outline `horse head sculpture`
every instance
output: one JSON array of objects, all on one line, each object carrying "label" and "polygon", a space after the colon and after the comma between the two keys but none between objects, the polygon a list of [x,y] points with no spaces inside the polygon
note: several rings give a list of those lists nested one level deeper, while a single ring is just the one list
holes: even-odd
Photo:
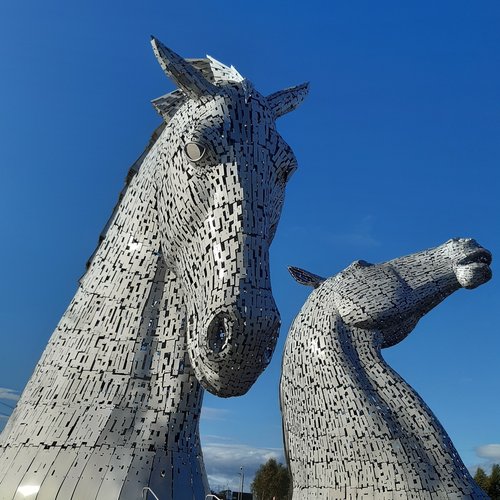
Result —
[{"label": "horse head sculpture", "polygon": [[277,340],[280,318],[271,291],[269,271],[269,248],[281,213],[286,183],[296,167],[296,160],[290,148],[276,131],[275,120],[296,107],[307,94],[307,85],[301,85],[264,97],[233,68],[228,68],[213,59],[186,61],[153,38],[152,42],[155,53],[165,73],[179,86],[179,90],[152,102],[168,123],[157,145],[165,152],[157,159],[158,213],[162,250],[167,264],[180,278],[187,302],[188,316],[188,349],[191,362],[200,383],[211,392],[220,396],[231,396],[245,393],[270,361]]},{"label": "horse head sculpture", "polygon": [[57,326],[0,439],[0,497],[13,498],[30,491],[47,498],[123,499],[136,498],[153,490],[169,500],[204,498],[208,490],[199,433],[203,387],[222,398],[246,393],[269,362],[276,344],[280,319],[271,291],[269,272],[269,250],[281,212],[286,182],[296,167],[295,156],[276,130],[275,119],[294,109],[308,93],[306,84],[264,97],[234,69],[211,58],[185,60],[153,38],[152,45],[159,63],[179,89],[152,102],[165,121],[154,133],[148,147],[131,168],[117,205],[81,278],[77,292]]},{"label": "horse head sculpture", "polygon": [[359,260],[335,276],[325,279],[298,268],[289,268],[297,282],[316,287],[293,323],[285,347],[280,391],[286,449],[294,484],[294,500],[322,498],[403,498],[485,498],[465,467],[446,432],[421,398],[383,359],[380,350],[401,342],[413,330],[419,319],[459,288],[474,289],[491,279],[491,254],[471,239],[453,239],[438,247],[375,265]]},{"label": "horse head sculpture", "polygon": [[[418,320],[448,296],[460,288],[473,289],[488,281],[491,277],[491,254],[474,240],[456,238],[449,241],[437,248],[399,258],[380,264],[371,264],[361,260],[356,261],[332,279],[334,290],[335,308],[345,324],[354,327],[367,330],[379,330],[383,336],[382,348],[390,347],[400,342],[414,329]],[[314,285],[321,283],[322,279],[315,275]],[[300,276],[291,267],[291,273],[300,281]]]}]

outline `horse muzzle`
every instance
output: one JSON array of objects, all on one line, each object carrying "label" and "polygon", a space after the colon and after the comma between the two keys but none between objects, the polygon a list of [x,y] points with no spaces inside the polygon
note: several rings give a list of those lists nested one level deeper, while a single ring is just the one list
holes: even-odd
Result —
[{"label": "horse muzzle", "polygon": [[[235,305],[222,308],[206,321],[202,321],[204,326],[191,324],[193,336],[188,333],[188,338],[196,342],[188,342],[188,349],[195,374],[203,387],[213,394],[222,397],[240,396],[246,393],[271,361],[279,333],[280,317],[272,297],[268,296],[264,300],[266,307],[242,308]],[[193,333],[199,331],[198,335]]]},{"label": "horse muzzle", "polygon": [[491,279],[492,273],[490,266],[492,259],[492,255],[489,251],[482,247],[474,239],[460,239],[456,240],[452,240],[452,244],[459,246],[459,252],[454,260],[453,269],[456,277],[461,287],[468,289],[473,289],[485,283]]}]

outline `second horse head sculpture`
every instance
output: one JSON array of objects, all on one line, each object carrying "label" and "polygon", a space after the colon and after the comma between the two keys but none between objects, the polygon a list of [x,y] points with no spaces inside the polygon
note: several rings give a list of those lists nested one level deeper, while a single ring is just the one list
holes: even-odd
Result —
[{"label": "second horse head sculpture", "polygon": [[421,398],[382,358],[380,350],[399,343],[413,330],[420,318],[459,288],[475,288],[490,279],[491,254],[471,239],[453,239],[438,247],[375,265],[359,260],[340,273],[326,280],[298,268],[290,268],[297,282],[316,287],[292,325],[285,347],[280,391],[286,452],[293,480],[293,500],[317,499],[458,498],[486,498],[465,467],[446,432]]}]

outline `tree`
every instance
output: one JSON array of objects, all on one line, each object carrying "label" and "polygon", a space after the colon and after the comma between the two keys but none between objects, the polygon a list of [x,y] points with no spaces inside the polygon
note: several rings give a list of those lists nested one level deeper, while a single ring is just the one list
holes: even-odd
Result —
[{"label": "tree", "polygon": [[490,496],[491,500],[500,500],[500,465],[494,464],[492,467],[491,473],[489,479],[489,486],[487,491]]},{"label": "tree", "polygon": [[500,500],[500,464],[494,464],[491,470],[491,474],[488,476],[483,469],[479,467],[474,475],[474,479],[479,486],[487,493],[492,500]]},{"label": "tree", "polygon": [[478,468],[474,476],[474,479],[480,488],[484,490],[485,493],[488,493],[489,487],[490,484],[488,475],[485,472],[481,467],[478,467]]},{"label": "tree", "polygon": [[273,496],[277,500],[286,500],[291,486],[291,479],[287,467],[278,462],[274,459],[269,459],[266,463],[260,466],[251,485],[251,489],[253,494],[257,500],[273,500]]}]

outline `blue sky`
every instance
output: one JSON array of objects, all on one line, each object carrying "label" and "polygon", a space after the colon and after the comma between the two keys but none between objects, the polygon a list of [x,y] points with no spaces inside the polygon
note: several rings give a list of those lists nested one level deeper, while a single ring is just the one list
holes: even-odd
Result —
[{"label": "blue sky", "polygon": [[[288,186],[286,204],[272,251],[273,291],[283,319],[280,341],[272,364],[246,396],[227,400],[206,396],[201,429],[207,468],[214,487],[237,484],[240,464],[246,466],[246,490],[256,466],[270,456],[282,457],[281,426],[277,395],[282,348],[289,325],[310,292],[290,279],[285,266],[292,264],[329,277],[357,258],[378,262],[440,244],[453,236],[473,237],[500,257],[499,137],[500,133],[500,5],[494,0],[472,2],[463,0],[288,2],[269,1],[165,2],[29,1],[0,3],[0,162],[3,172],[0,187],[2,281],[0,285],[0,398],[10,405],[29,377],[51,333],[75,291],[77,281],[116,200],[128,168],[141,151],[160,119],[148,101],[173,89],[154,59],[148,40],[151,33],[185,57],[211,56],[234,66],[264,94],[310,80],[311,94],[301,108],[279,120],[279,130],[298,156],[299,168]],[[411,336],[385,353],[387,360],[424,398],[443,423],[468,467],[500,461],[500,401],[498,397],[500,340],[497,322],[500,294],[498,278],[475,291],[459,291],[424,318]],[[9,407],[0,404],[0,412],[9,413]]]}]

